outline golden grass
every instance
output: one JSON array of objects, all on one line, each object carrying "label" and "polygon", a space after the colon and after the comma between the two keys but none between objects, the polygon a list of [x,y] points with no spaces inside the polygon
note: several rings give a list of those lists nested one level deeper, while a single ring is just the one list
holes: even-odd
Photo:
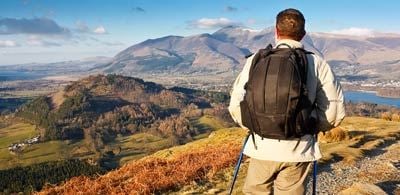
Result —
[{"label": "golden grass", "polygon": [[337,142],[345,140],[347,140],[349,136],[348,137],[348,132],[339,127],[336,127],[336,128],[329,130],[331,131],[324,132],[320,132],[318,135],[318,141],[321,143],[328,143]]},{"label": "golden grass", "polygon": [[193,181],[205,180],[211,178],[220,170],[231,166],[235,163],[239,148],[237,144],[231,143],[225,143],[214,147],[210,147],[204,150],[194,151],[179,155],[172,159],[165,159],[154,157],[148,157],[126,165],[116,171],[113,171],[96,179],[92,179],[82,176],[74,178],[65,183],[64,185],[52,188],[47,188],[38,194],[75,194],[79,193],[88,194],[148,194],[168,191],[189,184]]},{"label": "golden grass", "polygon": [[186,144],[181,146],[177,146],[164,150],[154,153],[152,156],[163,158],[173,158],[179,155],[186,153],[190,151],[199,150],[203,150],[210,147],[217,147],[214,145],[218,145],[226,143],[234,143],[241,144],[241,143],[246,135],[245,131],[239,128],[224,128],[226,129],[221,129],[211,133],[207,139],[203,139],[192,142]]},{"label": "golden grass", "polygon": [[[327,162],[334,159],[349,163],[353,163],[357,160],[364,157],[366,153],[375,149],[382,144],[392,140],[392,141],[400,138],[400,122],[386,121],[382,119],[378,119],[361,117],[347,117],[340,126],[341,130],[333,129],[334,133],[328,134],[330,137],[332,142],[322,143],[320,145],[323,155],[322,162]],[[337,139],[340,137],[345,139]],[[344,134],[340,131],[344,131]]]},{"label": "golden grass", "polygon": [[[207,190],[215,189],[220,193],[226,192],[232,177],[233,170],[233,166],[236,162],[242,142],[246,132],[238,128],[220,129],[210,134],[209,138],[196,141],[183,145],[160,151],[152,155],[133,162],[128,163],[121,168],[96,179],[85,177],[80,177],[74,178],[62,185],[54,187],[48,187],[39,194],[75,194],[79,193],[88,194],[136,194],[169,193],[175,194],[190,193],[198,194],[211,193]],[[322,162],[328,162],[332,160],[340,160],[347,163],[352,163],[363,157],[369,152],[381,145],[400,138],[400,123],[368,118],[358,117],[348,117],[343,122],[340,130],[333,130],[331,135],[330,143],[320,143],[323,156]],[[240,192],[243,185],[247,163],[244,163],[241,168],[234,192]]]},{"label": "golden grass", "polygon": [[233,166],[239,153],[241,142],[245,135],[243,130],[236,128],[217,130],[207,139],[200,140],[176,147],[158,152],[148,157],[129,163],[118,169],[96,179],[81,176],[72,179],[60,186],[54,187],[49,186],[38,194],[75,194],[79,193],[88,194],[149,194],[157,192],[166,192],[189,184],[194,181],[210,180],[219,174],[219,171]]},{"label": "golden grass", "polygon": [[386,194],[384,191],[377,186],[372,184],[360,183],[354,183],[351,187],[338,193],[338,195],[371,195]]}]

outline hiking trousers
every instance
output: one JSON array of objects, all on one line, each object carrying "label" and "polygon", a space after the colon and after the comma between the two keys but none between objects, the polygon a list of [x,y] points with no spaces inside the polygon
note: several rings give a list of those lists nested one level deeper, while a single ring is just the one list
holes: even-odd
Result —
[{"label": "hiking trousers", "polygon": [[257,194],[264,195],[268,194],[283,195],[298,195],[305,194],[305,180],[310,169],[312,165],[312,162],[282,162],[259,160],[250,157],[250,161],[248,171],[243,189],[244,194],[259,195]]}]

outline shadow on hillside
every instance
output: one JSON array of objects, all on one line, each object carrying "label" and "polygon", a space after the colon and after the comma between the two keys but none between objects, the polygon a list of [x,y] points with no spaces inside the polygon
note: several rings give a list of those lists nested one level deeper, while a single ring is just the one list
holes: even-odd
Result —
[{"label": "shadow on hillside", "polygon": [[[357,148],[362,148],[364,154],[370,156],[368,157],[372,157],[380,155],[386,152],[386,148],[397,142],[400,138],[400,133],[390,133],[386,135],[380,135],[380,136],[372,134],[374,132],[362,131],[348,131],[349,135],[351,139],[358,139],[358,142],[355,144],[350,146],[350,147]],[[372,148],[368,148],[369,143],[370,144]],[[376,145],[374,145],[374,142],[376,142]]]},{"label": "shadow on hillside", "polygon": [[373,157],[381,155],[387,152],[387,150],[383,148],[386,148],[396,143],[399,139],[399,137],[395,137],[397,138],[389,139],[382,139],[383,141],[384,142],[380,144],[375,148],[370,150],[366,150],[365,153],[367,155],[371,157]]},{"label": "shadow on hillside", "polygon": [[376,185],[383,189],[386,193],[391,194],[395,194],[395,191],[398,185],[400,185],[400,181],[392,180],[388,181],[386,181],[378,183]]},{"label": "shadow on hillside", "polygon": [[[318,162],[317,168],[318,170],[317,169],[318,174],[325,172],[330,173],[332,173],[333,169],[332,170],[331,164],[339,161],[343,159],[344,158],[336,154],[332,154],[333,157],[329,160],[328,161],[324,161]],[[312,169],[311,172],[312,174]]]},{"label": "shadow on hillside", "polygon": [[352,131],[348,131],[348,134],[350,138],[354,138],[355,137],[364,135],[368,133],[368,131],[358,130],[350,130]]},{"label": "shadow on hillside", "polygon": [[201,134],[209,132],[213,130],[213,127],[210,125],[202,123],[199,121],[195,119],[196,120],[191,120],[191,122],[194,128],[196,128],[199,134]]},{"label": "shadow on hillside", "polygon": [[381,139],[382,137],[365,133],[364,135],[360,135],[360,139],[356,144],[349,146],[355,148],[359,148],[363,146],[366,143],[370,141],[375,141],[373,140]]}]

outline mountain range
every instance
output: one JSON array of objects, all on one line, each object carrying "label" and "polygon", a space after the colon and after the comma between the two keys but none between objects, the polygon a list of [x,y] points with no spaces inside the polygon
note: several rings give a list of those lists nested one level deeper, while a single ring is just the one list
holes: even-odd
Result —
[{"label": "mountain range", "polygon": [[[270,27],[262,30],[254,30],[233,26],[229,26],[220,29],[215,32],[189,36],[168,36],[147,40],[131,46],[120,52],[112,58],[99,57],[77,61],[73,61],[45,64],[33,64],[14,66],[1,66],[0,70],[24,71],[39,72],[56,75],[63,73],[70,74],[114,73],[129,76],[140,76],[148,74],[201,75],[209,74],[211,75],[228,73],[234,76],[241,70],[245,61],[245,56],[258,51],[258,49],[266,47],[270,43],[275,44],[274,28]],[[325,58],[333,68],[336,74],[344,78],[388,80],[399,80],[400,70],[400,34],[375,32],[364,36],[310,32],[303,38],[302,43],[306,49]]]},{"label": "mountain range", "polygon": [[[211,34],[203,34],[184,37],[178,36],[170,36],[154,39],[150,39],[130,47],[117,54],[108,65],[101,67],[101,70],[107,73],[118,73],[130,75],[140,72],[153,72],[151,73],[164,72],[195,73],[203,72],[218,73],[233,71],[240,71],[244,63],[246,55],[256,52],[270,43],[274,44],[275,40],[274,35],[274,28],[272,27],[261,30],[255,30],[247,29],[240,27],[230,26],[221,29]],[[331,33],[309,33],[303,38],[302,42],[305,48],[325,58],[332,66],[337,74],[344,76],[349,75],[365,76],[370,78],[391,79],[397,79],[400,72],[400,34],[380,33],[375,33],[363,36],[335,34]]]}]

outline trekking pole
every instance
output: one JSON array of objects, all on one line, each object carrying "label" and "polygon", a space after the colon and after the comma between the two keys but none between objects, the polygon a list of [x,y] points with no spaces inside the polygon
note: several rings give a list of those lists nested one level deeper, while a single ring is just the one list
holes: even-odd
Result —
[{"label": "trekking pole", "polygon": [[[313,163],[313,184],[312,195],[316,195],[316,191],[317,179],[317,161],[316,159]],[[318,139],[318,134],[316,134],[315,139],[316,142]]]},{"label": "trekking pole", "polygon": [[317,177],[317,160],[313,162],[313,185],[312,194],[315,195],[316,195],[316,191]]},{"label": "trekking pole", "polygon": [[250,135],[250,132],[245,138],[240,154],[236,165],[234,173],[232,182],[230,188],[229,195],[231,195],[233,190],[236,179],[238,174],[242,159],[243,159],[243,152],[248,139]]}]

